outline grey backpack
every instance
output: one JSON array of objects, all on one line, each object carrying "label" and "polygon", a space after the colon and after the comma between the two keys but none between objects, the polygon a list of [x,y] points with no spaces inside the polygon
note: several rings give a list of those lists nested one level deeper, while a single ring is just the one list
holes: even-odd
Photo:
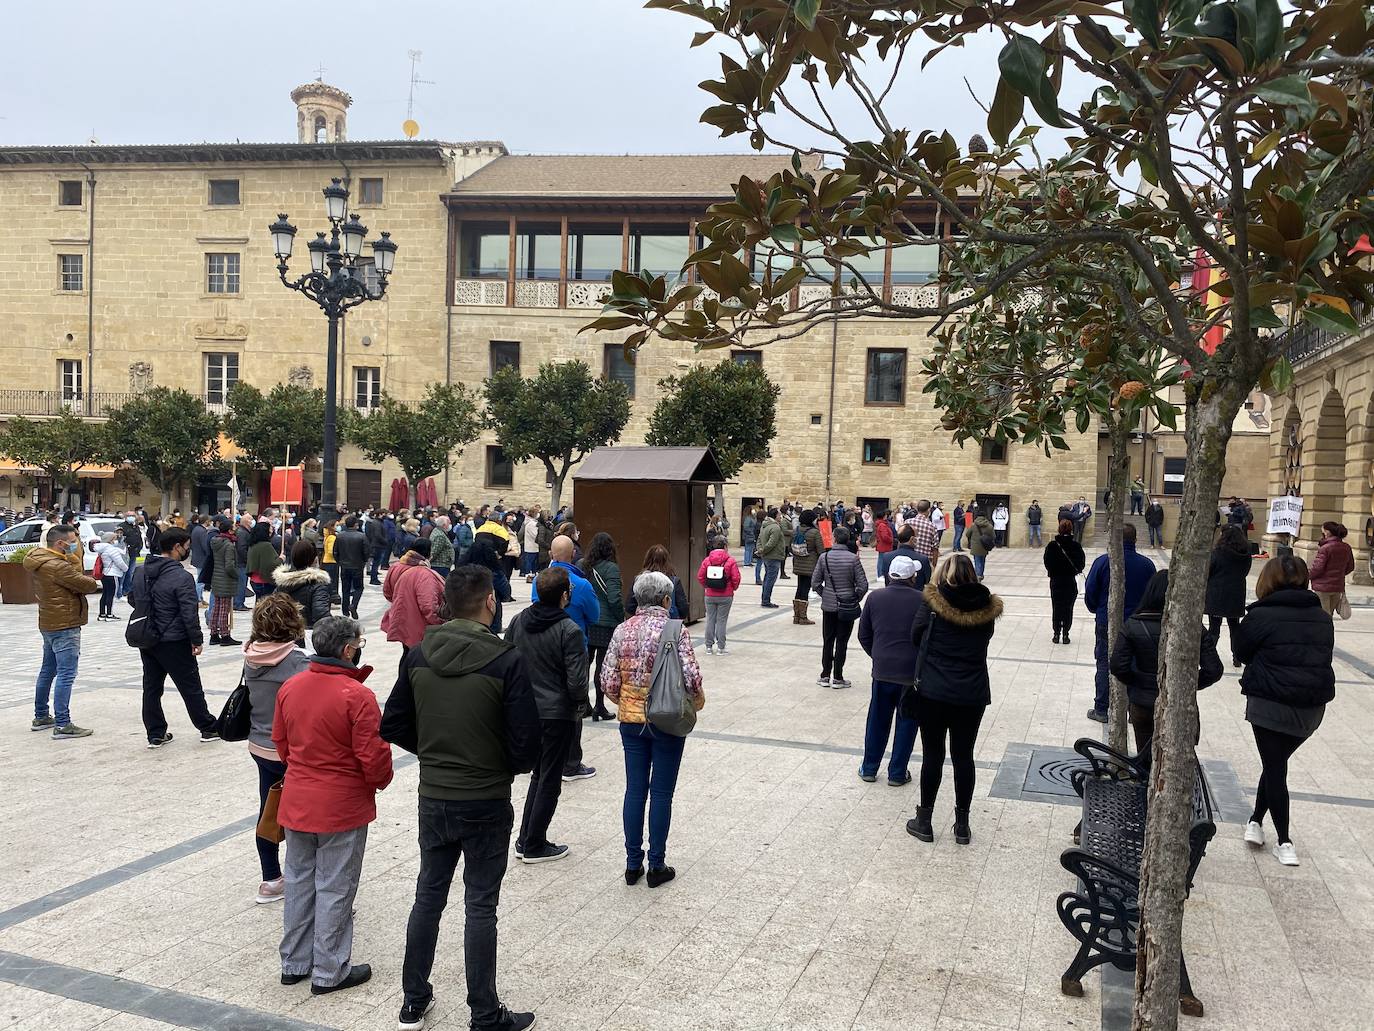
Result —
[{"label": "grey backpack", "polygon": [[669,619],[664,625],[652,672],[651,683],[646,713],[647,720],[658,730],[674,736],[687,736],[694,728],[697,717],[696,710],[686,689],[682,667],[676,650],[682,627],[682,619]]}]

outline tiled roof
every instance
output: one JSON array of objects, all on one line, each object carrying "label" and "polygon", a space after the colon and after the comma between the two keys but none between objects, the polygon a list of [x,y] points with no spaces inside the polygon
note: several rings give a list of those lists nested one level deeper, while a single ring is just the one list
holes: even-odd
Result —
[{"label": "tiled roof", "polygon": [[89,163],[94,164],[156,163],[241,163],[295,161],[441,160],[452,150],[499,148],[504,151],[504,145],[494,141],[450,142],[413,140],[385,140],[327,143],[233,143],[42,146],[0,146],[0,165]]},{"label": "tiled roof", "polygon": [[[761,180],[791,165],[791,154],[695,155],[506,155],[487,164],[454,186],[453,195],[471,196],[572,197],[726,197],[742,175]],[[820,155],[804,155],[803,168],[814,172],[820,165]]]}]

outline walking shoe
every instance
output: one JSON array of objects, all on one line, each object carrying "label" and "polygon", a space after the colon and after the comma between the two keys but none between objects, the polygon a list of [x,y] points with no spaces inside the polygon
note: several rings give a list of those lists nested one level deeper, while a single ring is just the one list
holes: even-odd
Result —
[{"label": "walking shoe", "polygon": [[284,900],[284,878],[278,878],[274,880],[264,881],[260,884],[255,900],[255,904],[268,904]]},{"label": "walking shoe", "polygon": [[169,731],[161,736],[149,739],[146,747],[151,750],[160,748],[167,743],[173,740],[173,734]]},{"label": "walking shoe", "polygon": [[523,842],[517,841],[514,847],[514,852],[518,859],[524,856],[524,846]]},{"label": "walking shoe", "polygon": [[1280,842],[1273,847],[1272,853],[1281,865],[1295,867],[1301,865],[1294,845],[1290,842]]},{"label": "walking shoe", "polygon": [[530,865],[554,861],[564,858],[569,854],[569,846],[550,843],[539,850],[524,853],[521,858],[522,863]]},{"label": "walking shoe", "polygon": [[371,977],[371,969],[369,964],[354,964],[351,968],[345,978],[337,984],[329,986],[311,983],[311,995],[323,995],[345,990],[366,983]]},{"label": "walking shoe", "polygon": [[876,774],[865,774],[861,767],[859,771],[859,776],[861,780],[867,783],[874,783],[877,779]]},{"label": "walking shoe", "polygon": [[675,878],[675,869],[669,866],[658,868],[650,868],[647,873],[647,883],[650,888],[655,888],[672,880]]},{"label": "walking shoe", "polygon": [[830,686],[836,690],[852,688],[852,682],[838,676],[831,677]]},{"label": "walking shoe", "polygon": [[1090,709],[1086,715],[1088,719],[1101,723],[1106,723],[1108,719],[1107,713],[1094,709]]},{"label": "walking shoe", "polygon": [[955,843],[961,845],[969,845],[971,838],[971,833],[969,825],[969,809],[955,809],[954,829]]},{"label": "walking shoe", "polygon": [[241,646],[242,642],[231,637],[231,636],[226,635],[221,637],[218,643],[222,646],[229,646],[236,647]]},{"label": "walking shoe", "polygon": [[427,1015],[434,1009],[435,1003],[434,997],[432,996],[424,1005],[405,1005],[401,1008],[397,1026],[402,1031],[421,1031],[425,1025]]},{"label": "walking shoe", "polygon": [[250,607],[244,606],[233,606],[232,611],[239,612],[247,612],[251,611]]},{"label": "walking shoe", "polygon": [[101,613],[97,617],[98,621],[104,621],[106,618],[105,614]]},{"label": "walking shoe", "polygon": [[1062,643],[1065,645],[1069,645],[1071,642],[1068,632],[1064,632],[1062,639]]},{"label": "walking shoe", "polygon": [[900,787],[911,783],[912,779],[912,775],[909,770],[905,774],[903,779],[894,779],[889,775],[887,782],[889,786]]},{"label": "walking shoe", "polygon": [[714,655],[713,645],[706,645],[705,649],[706,655]]},{"label": "walking shoe", "polygon": [[51,728],[55,726],[55,718],[51,716],[35,717],[31,723],[31,731],[39,731]]},{"label": "walking shoe", "polygon": [[1244,832],[1244,841],[1248,844],[1255,846],[1263,846],[1265,840],[1263,828],[1262,824],[1253,820],[1247,822]]},{"label": "walking shoe", "polygon": [[[531,1012],[519,1013],[511,1012],[504,1004],[500,1004],[496,1021],[489,1025],[485,1025],[480,1031],[528,1031],[535,1023],[535,1014]],[[471,1031],[477,1031],[477,1025],[470,1024]]]},{"label": "walking shoe", "polygon": [[282,985],[291,986],[299,983],[309,977],[309,974],[292,974],[282,973],[280,980]]},{"label": "walking shoe", "polygon": [[780,607],[778,604],[770,602],[761,602],[761,607],[772,609],[776,609]]},{"label": "walking shoe", "polygon": [[70,724],[59,726],[54,726],[52,736],[54,740],[81,738],[88,737],[93,734],[93,730],[79,727],[76,724]]},{"label": "walking shoe", "polygon": [[572,773],[564,772],[561,777],[564,782],[571,782],[586,779],[590,779],[596,775],[596,769],[583,764],[578,766],[576,770]]},{"label": "walking shoe", "polygon": [[106,619],[110,621],[120,621],[122,617],[112,612],[106,615]]},{"label": "walking shoe", "polygon": [[1053,636],[1052,641],[1053,644],[1060,644],[1061,636],[1060,638],[1060,633],[1056,631]]},{"label": "walking shoe", "polygon": [[727,648],[723,645],[719,645],[717,648],[717,655],[727,655],[728,653]]},{"label": "walking shoe", "polygon": [[201,731],[199,737],[200,742],[205,743],[220,741],[221,737],[217,729],[212,728]]},{"label": "walking shoe", "polygon": [[634,869],[626,869],[625,874],[625,880],[627,885],[635,886],[645,873],[644,866]]},{"label": "walking shoe", "polygon": [[822,674],[816,681],[817,686],[826,687],[831,687],[831,682],[830,677]]}]

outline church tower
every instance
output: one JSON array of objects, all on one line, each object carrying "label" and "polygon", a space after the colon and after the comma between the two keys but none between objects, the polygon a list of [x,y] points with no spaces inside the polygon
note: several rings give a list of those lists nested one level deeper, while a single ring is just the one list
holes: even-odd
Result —
[{"label": "church tower", "polygon": [[320,80],[316,80],[297,87],[290,94],[298,109],[298,142],[303,143],[330,143],[346,141],[346,111],[352,102],[349,94]]}]

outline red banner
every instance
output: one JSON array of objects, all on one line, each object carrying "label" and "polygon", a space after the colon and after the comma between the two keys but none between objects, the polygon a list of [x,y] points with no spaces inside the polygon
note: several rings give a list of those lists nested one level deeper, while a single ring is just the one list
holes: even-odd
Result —
[{"label": "red banner", "polygon": [[269,505],[302,506],[304,494],[304,472],[302,467],[275,467],[271,473]]}]

